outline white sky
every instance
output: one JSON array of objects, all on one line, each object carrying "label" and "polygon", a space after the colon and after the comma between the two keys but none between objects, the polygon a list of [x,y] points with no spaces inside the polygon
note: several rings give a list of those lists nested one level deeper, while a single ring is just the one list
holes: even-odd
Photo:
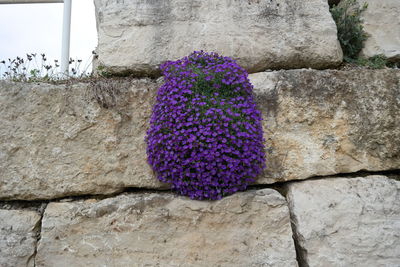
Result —
[{"label": "white sky", "polygon": [[[45,53],[49,60],[60,59],[61,55],[62,20],[63,14],[63,4],[54,3],[52,4],[26,4],[0,5],[0,60],[11,58],[15,58],[16,56],[25,57],[26,53]],[[72,0],[71,36],[70,53],[70,57],[81,59],[86,62],[90,57],[97,44],[97,35],[93,0]]]}]

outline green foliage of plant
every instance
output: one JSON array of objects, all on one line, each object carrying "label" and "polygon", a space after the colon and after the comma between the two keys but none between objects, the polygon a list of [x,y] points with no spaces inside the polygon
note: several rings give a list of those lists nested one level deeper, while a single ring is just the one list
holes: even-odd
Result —
[{"label": "green foliage of plant", "polygon": [[366,33],[363,28],[362,24],[361,13],[368,8],[366,2],[361,8],[358,4],[356,0],[345,0],[340,2],[340,4],[333,6],[330,10],[333,18],[336,23],[338,32],[338,38],[340,42],[343,52],[344,56],[344,62],[354,62],[357,58],[359,53],[363,47],[363,43],[368,37]]},{"label": "green foliage of plant", "polygon": [[387,59],[384,55],[376,55],[370,58],[365,58],[361,57],[357,59],[356,59],[355,63],[358,65],[367,67],[373,69],[381,69],[385,68],[388,64]]},{"label": "green foliage of plant", "polygon": [[99,77],[110,78],[114,76],[118,76],[108,71],[104,65],[99,65],[99,67],[98,65],[96,69],[97,71],[97,75],[101,76]]}]

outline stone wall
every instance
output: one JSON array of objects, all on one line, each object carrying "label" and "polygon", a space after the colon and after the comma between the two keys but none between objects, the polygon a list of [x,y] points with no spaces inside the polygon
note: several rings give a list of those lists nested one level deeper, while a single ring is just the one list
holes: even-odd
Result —
[{"label": "stone wall", "polygon": [[346,71],[330,70],[320,71],[303,69],[250,74],[257,102],[262,112],[267,150],[267,168],[253,189],[216,201],[194,201],[177,196],[157,180],[146,162],[144,138],[157,88],[163,80],[119,78],[62,84],[0,82],[0,157],[0,215],[0,261],[3,266],[122,266],[269,266],[362,266],[366,261],[370,265],[396,266],[399,257],[400,211],[400,142],[400,70],[356,70]]},{"label": "stone wall", "polygon": [[[211,1],[95,0],[99,35],[98,60],[99,71],[105,74],[134,75],[122,78],[102,78],[61,83],[24,83],[0,81],[0,266],[280,266],[400,266],[400,69],[371,70],[363,69],[339,70],[335,69],[315,70],[336,67],[342,61],[342,53],[337,40],[335,25],[329,13],[327,0],[281,0]],[[177,195],[157,180],[146,160],[146,146],[144,140],[157,89],[163,82],[162,78],[151,78],[159,75],[158,65],[166,60],[173,60],[199,49],[216,51],[235,58],[250,72],[256,101],[262,113],[266,152],[266,170],[249,189],[217,201],[195,201]],[[398,32],[383,22],[398,6],[396,1],[385,0],[378,5],[371,0],[369,13],[365,13],[365,27],[373,36],[363,52],[369,56],[383,52],[396,61]]]},{"label": "stone wall", "polygon": [[399,262],[400,241],[399,237],[400,227],[400,174],[395,174],[388,177],[377,175],[358,177],[334,177],[293,182],[277,187],[283,195],[271,188],[250,190],[227,197],[219,201],[195,201],[166,192],[128,192],[104,198],[89,197],[81,198],[68,198],[51,201],[42,212],[13,203],[0,206],[0,249],[0,260],[2,266],[210,266],[397,266]]}]

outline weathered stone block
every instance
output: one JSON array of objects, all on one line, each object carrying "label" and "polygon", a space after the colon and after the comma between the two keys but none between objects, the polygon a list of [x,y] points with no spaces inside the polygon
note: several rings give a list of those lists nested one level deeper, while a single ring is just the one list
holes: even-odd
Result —
[{"label": "weathered stone block", "polygon": [[41,217],[37,212],[24,210],[0,210],[0,266],[5,267],[21,267],[25,266],[34,267],[34,259],[37,240],[37,229],[38,231]]},{"label": "weathered stone block", "polygon": [[171,1],[137,0],[126,1],[108,0],[95,0],[99,42],[97,50],[99,63],[104,67],[101,71],[120,72],[131,72],[143,75],[151,75],[158,74],[158,67],[163,62],[183,57],[195,50],[213,51],[237,59],[241,65],[251,72],[263,71],[272,68],[299,68],[303,67],[324,68],[339,65],[342,60],[342,52],[337,37],[336,26],[329,12],[327,0],[286,0],[282,1],[270,0],[249,0],[243,1],[221,0],[175,0]]},{"label": "weathered stone block", "polygon": [[294,226],[295,236],[300,247],[299,254],[304,266],[398,266],[400,257],[400,181],[381,176],[370,176],[363,178],[337,178],[303,181],[290,184],[287,196]]},{"label": "weathered stone block", "polygon": [[[80,83],[69,86],[64,85],[11,83],[1,82],[0,89],[0,161],[0,198],[13,199],[49,199],[66,196],[92,194],[105,194],[117,192],[126,187],[136,187],[159,188],[163,185],[153,177],[151,168],[147,165],[146,146],[144,140],[156,89],[161,84],[148,80],[113,80],[100,82],[93,91],[88,83]],[[109,109],[103,107],[93,100],[93,96],[103,100],[104,106],[109,105]],[[111,107],[115,101],[119,102],[117,107]],[[118,96],[118,100],[112,98]]]},{"label": "weathered stone block", "polygon": [[343,173],[349,173],[361,170],[375,171],[395,169],[400,169],[400,70],[366,70],[338,71],[292,70],[290,71],[268,72],[249,75],[254,86],[257,100],[264,117],[264,131],[268,153],[266,174],[259,179],[257,183],[268,183]]},{"label": "weathered stone block", "polygon": [[370,57],[381,54],[385,55],[390,61],[400,61],[400,1],[396,0],[382,0],[378,1],[372,0],[358,0],[360,5],[367,3],[369,7],[362,13],[363,25],[365,30],[369,36],[365,43],[365,46],[361,53],[366,57]]},{"label": "weathered stone block", "polygon": [[162,194],[127,194],[99,201],[91,199],[84,201],[57,203],[50,203],[45,211],[42,226],[42,231],[36,261],[38,266],[209,266],[297,266],[289,215],[286,200],[278,192],[270,189],[235,194],[219,201],[196,201],[166,193]]}]

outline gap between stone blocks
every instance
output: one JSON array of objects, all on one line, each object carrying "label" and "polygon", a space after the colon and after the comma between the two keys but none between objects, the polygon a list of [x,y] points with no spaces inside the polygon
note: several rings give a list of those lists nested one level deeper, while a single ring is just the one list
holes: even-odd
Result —
[{"label": "gap between stone blocks", "polygon": [[[46,205],[51,202],[67,202],[91,199],[95,199],[100,200],[117,196],[124,193],[130,193],[134,194],[149,193],[176,194],[170,189],[155,189],[132,187],[124,187],[120,191],[108,194],[94,194],[72,195],[51,199],[25,200],[20,200],[0,199],[0,209],[11,210],[11,209],[22,210],[34,210],[40,213],[43,205]],[[363,170],[351,173],[339,173],[334,175],[322,176],[315,176],[303,179],[285,181],[268,184],[255,184],[248,186],[247,190],[259,190],[269,188],[278,191],[282,196],[286,198],[287,190],[287,186],[292,183],[298,183],[310,180],[318,180],[340,178],[349,178],[364,177],[372,175],[383,175],[393,179],[400,179],[400,168],[395,170],[377,171],[367,171]],[[43,208],[44,213],[45,208]]]}]

